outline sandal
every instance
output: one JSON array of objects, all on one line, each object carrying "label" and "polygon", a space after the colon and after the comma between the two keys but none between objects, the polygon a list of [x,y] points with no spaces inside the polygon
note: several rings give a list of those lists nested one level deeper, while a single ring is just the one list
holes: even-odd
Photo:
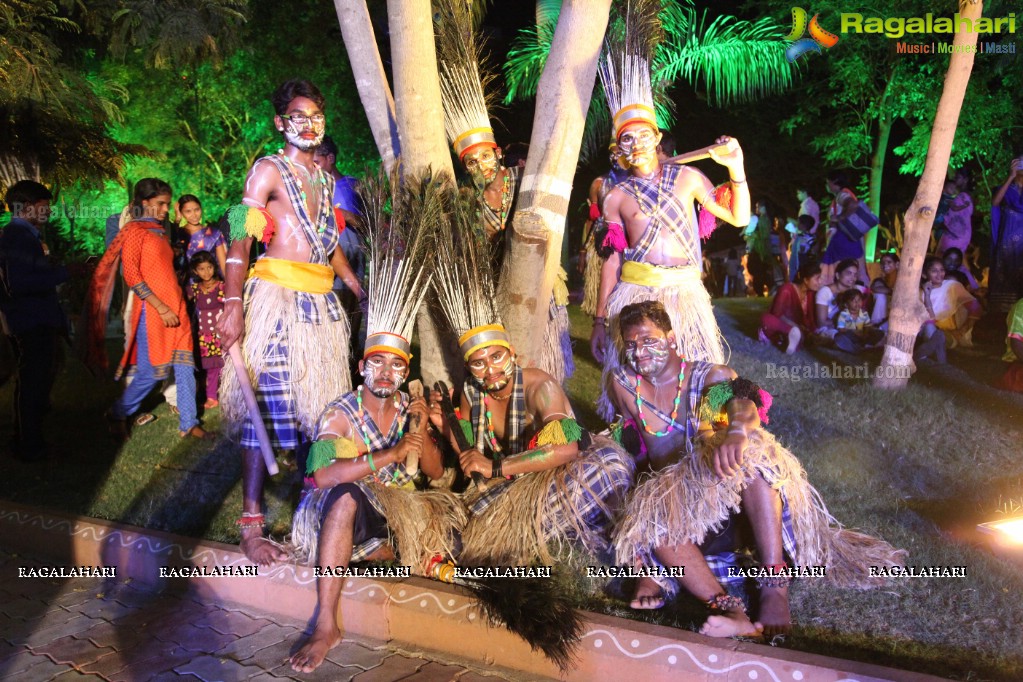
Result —
[{"label": "sandal", "polygon": [[156,415],[151,413],[145,412],[137,416],[134,422],[135,426],[141,427],[153,422],[157,419]]}]

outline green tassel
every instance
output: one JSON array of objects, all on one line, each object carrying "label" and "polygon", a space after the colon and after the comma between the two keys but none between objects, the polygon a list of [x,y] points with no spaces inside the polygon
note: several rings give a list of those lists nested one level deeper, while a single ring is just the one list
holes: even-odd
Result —
[{"label": "green tassel", "polygon": [[579,441],[582,436],[582,429],[578,423],[574,418],[565,418],[560,421],[560,425],[563,431],[566,443],[571,443]]},{"label": "green tassel", "polygon": [[732,386],[730,381],[726,381],[713,386],[707,391],[706,401],[712,412],[717,413],[721,411],[726,403],[734,397]]},{"label": "green tassel", "polygon": [[232,242],[240,239],[244,239],[249,236],[246,231],[245,225],[249,209],[249,207],[243,204],[238,204],[229,208],[227,212],[227,220],[229,227],[229,234]]},{"label": "green tassel", "polygon": [[335,458],[336,449],[334,440],[320,440],[312,443],[307,459],[306,476],[312,476],[314,472],[331,464]]},{"label": "green tassel", "polygon": [[621,418],[609,426],[610,437],[621,447],[624,428],[624,422]]},{"label": "green tassel", "polygon": [[469,420],[459,419],[459,423],[462,429],[464,435],[467,442],[471,444],[475,444],[476,435],[472,426]]}]

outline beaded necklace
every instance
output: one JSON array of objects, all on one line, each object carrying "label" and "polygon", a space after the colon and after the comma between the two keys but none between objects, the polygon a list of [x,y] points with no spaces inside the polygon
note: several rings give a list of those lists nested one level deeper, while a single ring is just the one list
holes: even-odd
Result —
[{"label": "beaded necklace", "polygon": [[489,404],[488,394],[482,391],[484,411],[487,431],[487,436],[495,454],[495,458],[500,456],[502,449],[499,444],[493,427],[492,414]]},{"label": "beaded necklace", "polygon": [[[318,174],[318,182],[313,180],[312,173],[307,167],[301,166],[309,180],[309,184],[322,186],[326,185],[326,178],[324,173]],[[305,206],[306,212],[309,213],[309,208],[307,200],[307,195],[302,182],[298,177],[297,173],[294,173],[299,184],[300,196]],[[298,167],[290,157],[285,154],[283,150],[278,150],[278,154],[282,156],[293,171]],[[323,234],[326,228],[326,223],[322,226],[317,228],[318,233]]]},{"label": "beaded necklace", "polygon": [[[511,202],[510,181],[510,172],[506,171],[503,180],[501,194],[501,206],[498,215],[500,226],[499,230],[505,230],[506,224]],[[486,200],[484,191],[483,201],[491,211],[495,211]]]},{"label": "beaded necklace", "polygon": [[673,408],[668,426],[663,432],[659,431],[651,430],[643,414],[642,407],[643,400],[641,394],[641,375],[637,372],[636,381],[636,402],[639,418],[646,432],[659,438],[669,435],[676,425],[676,419],[678,414],[683,388],[686,363],[683,358],[681,365],[676,396],[674,400]]}]

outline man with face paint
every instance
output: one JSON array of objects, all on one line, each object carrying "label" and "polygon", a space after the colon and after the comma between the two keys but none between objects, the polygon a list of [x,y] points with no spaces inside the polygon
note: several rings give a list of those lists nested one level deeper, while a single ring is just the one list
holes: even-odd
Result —
[{"label": "man with face paint", "polygon": [[[682,356],[666,310],[658,301],[646,301],[626,306],[620,313],[624,362],[615,372],[611,398],[626,419],[619,433],[637,457],[638,466],[653,473],[636,489],[614,534],[618,562],[648,566],[686,566],[685,575],[679,579],[641,578],[630,606],[635,609],[658,609],[682,587],[707,605],[711,613],[700,632],[718,637],[785,634],[791,627],[788,599],[789,567],[826,566],[826,578],[840,586],[864,588],[877,584],[870,576],[870,566],[901,564],[905,553],[877,539],[842,529],[827,511],[798,461],[763,429],[772,397],[725,365],[691,360]],[[722,583],[745,582],[745,576],[736,576],[736,539],[718,531],[731,527],[731,514],[743,512],[749,520],[760,566],[754,573],[759,592],[756,623],[747,616],[743,601],[727,594]]]},{"label": "man with face paint", "polygon": [[[419,453],[419,468],[432,480],[444,474],[440,451],[427,434],[412,427],[417,422],[425,425],[430,411],[422,398],[412,399],[399,389],[408,375],[408,344],[398,336],[378,334],[368,337],[366,357],[358,363],[363,382],[356,391],[348,393],[331,402],[322,415],[307,465],[307,482],[315,488],[304,496],[296,512],[293,536],[299,555],[319,567],[344,568],[357,561],[395,558],[388,539],[390,530],[397,538],[402,562],[421,574],[430,558],[438,553],[452,554],[449,537],[438,538],[441,548],[427,540],[409,538],[423,532],[418,526],[393,528],[395,519],[411,516],[424,520],[434,511],[428,501],[447,495],[447,510],[458,509],[457,499],[449,493],[415,491],[414,478],[405,467],[409,453]],[[342,640],[335,617],[344,577],[320,575],[317,583],[318,605],[312,636],[290,660],[293,670],[309,673],[322,663],[327,652]]]},{"label": "man with face paint", "polygon": [[[503,153],[497,143],[490,120],[482,84],[476,39],[463,2],[439,2],[439,20],[436,27],[439,72],[446,133],[454,153],[472,180],[478,206],[478,217],[473,229],[484,234],[491,245],[492,263],[495,278],[500,275],[505,254],[506,232],[512,225],[525,160],[524,156],[509,167],[505,167]],[[548,308],[548,317],[542,349],[535,364],[563,384],[574,372],[574,365],[567,308],[568,298],[567,273],[559,266]]]},{"label": "man with face paint", "polygon": [[[331,204],[333,185],[313,157],[325,134],[324,100],[317,87],[305,80],[292,80],[281,85],[273,94],[274,124],[285,140],[283,151],[257,160],[246,179],[242,206],[232,208],[228,215],[232,242],[228,252],[225,282],[225,307],[217,326],[225,349],[240,342],[266,429],[275,448],[289,451],[312,438],[317,416],[328,401],[351,388],[348,364],[349,324],[332,286],[335,274],[361,299],[362,289],[338,244],[339,225]],[[285,558],[284,550],[263,538],[262,491],[265,472],[256,433],[242,398],[237,376],[229,363],[224,374],[221,401],[226,422],[241,431],[243,454],[243,513],[238,522],[242,537],[241,548],[249,559],[264,567]],[[258,239],[268,246],[247,279],[248,259],[253,239]]]},{"label": "man with face paint", "polygon": [[625,17],[627,41],[611,40],[601,59],[598,70],[612,117],[613,129],[622,163],[631,174],[610,192],[604,202],[604,216],[609,228],[605,242],[614,249],[602,268],[596,315],[591,336],[591,349],[596,359],[604,364],[603,391],[598,403],[598,413],[609,421],[614,415],[608,396],[614,371],[618,368],[621,349],[611,347],[618,337],[617,314],[626,304],[655,298],[663,303],[677,332],[679,346],[689,358],[719,363],[724,361],[723,344],[702,279],[702,256],[695,206],[698,201],[710,215],[736,226],[749,224],[750,204],[741,148],[733,138],[719,137],[708,155],[728,170],[730,205],[717,204],[715,188],[704,174],[692,167],[658,161],[657,148],[662,139],[656,121],[649,66],[660,28],[655,15],[645,16],[630,5]]}]

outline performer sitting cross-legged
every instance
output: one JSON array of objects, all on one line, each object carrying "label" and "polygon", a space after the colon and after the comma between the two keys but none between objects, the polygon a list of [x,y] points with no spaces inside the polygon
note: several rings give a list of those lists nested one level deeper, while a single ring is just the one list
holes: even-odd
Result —
[{"label": "performer sitting cross-legged", "polygon": [[[471,447],[459,453],[460,465],[467,476],[477,475],[486,480],[486,489],[470,492],[465,500],[471,517],[462,536],[463,548],[458,560],[465,565],[525,565],[539,557],[546,565],[552,562],[547,542],[571,537],[593,552],[607,546],[602,536],[617,505],[631,484],[633,468],[627,453],[609,439],[590,435],[576,423],[569,401],[557,381],[540,369],[519,367],[509,336],[499,320],[490,273],[476,249],[478,243],[465,231],[458,232],[466,236],[438,259],[435,284],[442,310],[457,333],[468,376],[462,389],[460,426]],[[432,393],[431,419],[436,427],[452,438],[438,402],[442,396]]]},{"label": "performer sitting cross-legged", "polygon": [[[612,401],[625,419],[623,430],[638,432],[625,440],[639,443],[639,466],[650,473],[640,479],[613,536],[619,563],[687,567],[680,584],[696,597],[707,602],[713,614],[700,631],[711,636],[740,636],[762,630],[766,635],[783,634],[791,627],[786,556],[798,567],[826,566],[826,580],[838,586],[868,588],[880,582],[869,575],[869,567],[901,565],[905,553],[880,540],[842,528],[829,513],[796,458],[760,426],[766,422],[771,396],[727,367],[682,357],[667,312],[659,302],[647,301],[626,306],[620,314],[624,362],[614,375]],[[740,599],[726,596],[719,581],[728,578],[728,567],[736,565],[734,550],[703,560],[697,546],[728,523],[731,514],[742,511],[749,519],[760,564],[758,618],[752,625]],[[660,608],[678,587],[672,578],[641,579],[631,607],[639,609]]]},{"label": "performer sitting cross-legged", "polygon": [[410,220],[420,224],[436,218],[436,211],[422,210],[422,204],[408,205],[406,196],[397,198],[389,230],[379,212],[384,202],[369,202],[369,271],[366,351],[358,366],[364,384],[329,403],[321,416],[307,463],[307,482],[314,487],[303,498],[294,518],[293,539],[299,561],[312,561],[338,575],[318,576],[318,610],[312,637],[290,660],[295,671],[310,672],[321,664],[329,650],[341,641],[336,618],[344,571],[352,561],[392,558],[395,544],[402,563],[418,574],[426,573],[432,557],[454,555],[454,537],[464,523],[465,512],[457,497],[449,491],[416,491],[414,481],[418,468],[432,480],[444,474],[440,451],[427,433],[429,412],[423,397],[413,398],[399,390],[409,373],[410,339],[418,308],[429,285],[422,273],[428,261],[421,234],[400,233],[400,228]]}]

